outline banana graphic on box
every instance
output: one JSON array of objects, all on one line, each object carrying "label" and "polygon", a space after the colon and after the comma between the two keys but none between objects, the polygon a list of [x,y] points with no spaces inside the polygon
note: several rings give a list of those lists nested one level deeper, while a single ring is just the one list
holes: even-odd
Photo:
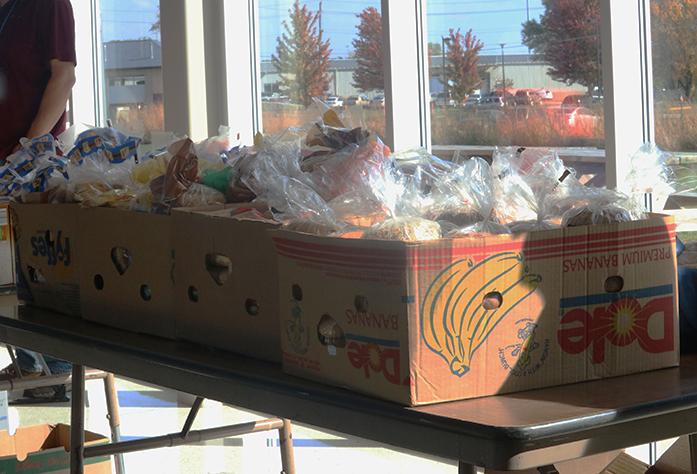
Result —
[{"label": "banana graphic on box", "polygon": [[[459,260],[444,269],[435,279],[427,291],[423,302],[421,322],[422,335],[428,347],[447,361],[453,374],[461,377],[468,372],[475,353],[502,320],[535,291],[542,278],[538,275],[528,274],[522,255],[514,252],[507,252],[491,256],[474,265],[470,259]],[[492,300],[498,303],[491,305]]]}]

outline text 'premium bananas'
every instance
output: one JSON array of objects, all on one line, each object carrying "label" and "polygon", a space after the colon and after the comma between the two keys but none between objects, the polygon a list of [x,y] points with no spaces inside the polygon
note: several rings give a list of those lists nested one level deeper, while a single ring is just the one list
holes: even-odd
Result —
[{"label": "text 'premium bananas'", "polygon": [[429,288],[423,301],[422,314],[422,335],[428,347],[446,360],[453,374],[461,377],[469,371],[473,355],[503,319],[535,291],[542,277],[528,273],[522,254],[507,252],[488,257],[475,265],[470,259],[459,260],[444,269],[435,279]]}]

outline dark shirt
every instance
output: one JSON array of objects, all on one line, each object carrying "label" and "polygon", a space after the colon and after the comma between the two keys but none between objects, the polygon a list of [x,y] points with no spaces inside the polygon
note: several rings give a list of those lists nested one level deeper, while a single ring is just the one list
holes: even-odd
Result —
[{"label": "dark shirt", "polygon": [[[55,59],[76,64],[75,41],[75,28],[72,8],[69,0],[10,0],[0,11],[0,26],[10,12],[12,13],[0,34],[0,163],[8,156],[21,138],[27,133],[39,109],[43,95],[51,75],[50,61]],[[55,137],[63,132],[66,124],[66,114],[64,113],[51,132]]]}]

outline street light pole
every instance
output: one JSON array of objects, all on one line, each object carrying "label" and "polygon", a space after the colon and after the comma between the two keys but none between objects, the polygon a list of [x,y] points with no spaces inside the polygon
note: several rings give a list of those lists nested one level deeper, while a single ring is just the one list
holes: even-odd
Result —
[{"label": "street light pole", "polygon": [[501,51],[502,70],[503,92],[503,104],[505,107],[506,103],[506,85],[505,64],[505,52],[504,54],[505,43],[500,43]]},{"label": "street light pole", "polygon": [[441,80],[443,87],[443,92],[444,96],[443,100],[443,104],[447,107],[448,99],[448,88],[447,84],[448,82],[446,76],[446,61],[445,50],[446,38],[442,35],[442,48],[441,52],[442,60],[442,73]]}]

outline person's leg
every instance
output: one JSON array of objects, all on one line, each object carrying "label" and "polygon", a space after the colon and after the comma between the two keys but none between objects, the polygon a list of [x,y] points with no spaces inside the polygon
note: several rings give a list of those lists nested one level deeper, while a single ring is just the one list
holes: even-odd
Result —
[{"label": "person's leg", "polygon": [[678,266],[678,281],[679,289],[678,293],[680,326],[681,352],[685,353],[697,351],[697,269]]}]

